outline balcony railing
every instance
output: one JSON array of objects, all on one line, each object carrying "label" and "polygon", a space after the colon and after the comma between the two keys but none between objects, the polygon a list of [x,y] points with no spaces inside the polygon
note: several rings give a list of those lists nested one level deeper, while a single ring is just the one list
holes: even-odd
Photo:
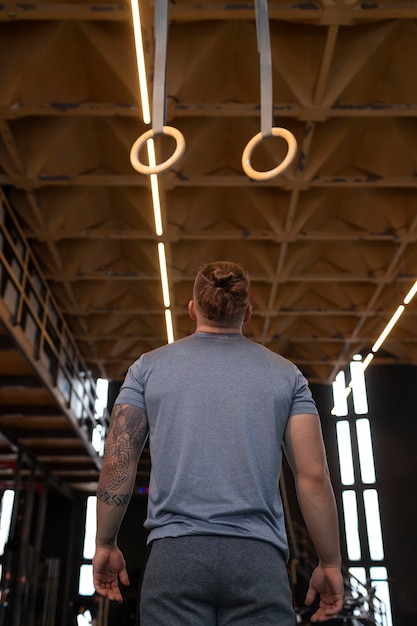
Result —
[{"label": "balcony railing", "polygon": [[17,220],[1,189],[0,191],[0,296],[9,315],[12,326],[21,328],[30,348],[33,361],[42,365],[42,372],[47,373],[49,386],[62,397],[65,405],[75,418],[74,423],[87,434],[88,440],[91,444],[94,430],[95,450],[103,449],[103,445],[97,445],[97,432],[100,432],[101,441],[104,442],[108,424],[108,414],[97,415],[95,409],[97,395],[95,379],[85,365],[77,346],[65,321]]}]

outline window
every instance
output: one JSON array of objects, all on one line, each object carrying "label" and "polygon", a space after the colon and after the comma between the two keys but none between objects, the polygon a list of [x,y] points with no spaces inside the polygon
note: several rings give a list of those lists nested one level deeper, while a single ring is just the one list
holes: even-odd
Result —
[{"label": "window", "polygon": [[5,490],[1,498],[0,509],[0,556],[4,555],[4,549],[9,537],[10,528],[15,494],[14,490]]},{"label": "window", "polygon": [[95,549],[96,521],[96,496],[88,496],[86,503],[86,515],[84,539],[83,554],[84,563],[80,566],[79,585],[79,595],[90,596],[94,594],[92,566],[91,562],[94,555]]},{"label": "window", "polygon": [[2,574],[2,558],[4,554],[5,546],[9,538],[10,529],[15,495],[14,490],[5,490],[1,496],[0,505],[0,579]]},{"label": "window", "polygon": [[372,611],[376,626],[392,626],[387,569],[384,564],[384,550],[373,448],[371,421],[368,416],[368,403],[363,363],[359,354],[355,355],[349,367],[351,379],[347,387],[345,372],[339,372],[333,384],[334,407],[332,413],[336,418],[336,432],[342,493],[342,503],[346,541],[346,552],[349,563],[348,568],[352,576],[352,593],[368,599],[362,606],[354,604],[356,613],[360,617],[360,610]]}]

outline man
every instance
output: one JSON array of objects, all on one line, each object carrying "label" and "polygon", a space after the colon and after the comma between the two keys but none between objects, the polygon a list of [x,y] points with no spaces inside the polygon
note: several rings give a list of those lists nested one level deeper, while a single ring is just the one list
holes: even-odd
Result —
[{"label": "man", "polygon": [[196,323],[195,334],[142,355],[130,368],[114,406],[98,488],[96,553],[93,561],[95,590],[112,600],[122,601],[118,583],[129,584],[124,558],[117,546],[117,536],[135,481],[138,460],[148,434],[152,463],[147,520],[149,551],[140,597],[140,626],[200,626],[231,625],[294,626],[295,618],[286,568],[288,550],[279,485],[283,447],[293,472],[301,510],[320,560],[311,577],[305,604],[311,605],[320,593],[320,603],[311,621],[327,621],[341,610],[343,592],[336,506],[328,472],[319,419],[306,380],[291,362],[242,336],[242,325],[250,319],[249,277],[239,264],[222,261],[204,265],[197,274],[188,313]]}]

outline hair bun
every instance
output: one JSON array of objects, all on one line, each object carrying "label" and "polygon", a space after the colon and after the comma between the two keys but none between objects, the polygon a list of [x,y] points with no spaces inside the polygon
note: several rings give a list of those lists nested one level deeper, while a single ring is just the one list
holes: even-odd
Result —
[{"label": "hair bun", "polygon": [[229,272],[227,274],[223,274],[219,272],[213,274],[213,281],[215,285],[217,288],[221,288],[225,290],[230,289],[231,286],[234,278],[233,274]]}]

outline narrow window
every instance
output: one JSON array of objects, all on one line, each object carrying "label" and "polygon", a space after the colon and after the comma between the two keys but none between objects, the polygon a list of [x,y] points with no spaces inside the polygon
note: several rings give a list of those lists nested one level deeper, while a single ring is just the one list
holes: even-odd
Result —
[{"label": "narrow window", "polygon": [[373,561],[383,560],[384,556],[380,515],[378,494],[375,489],[368,489],[363,492],[364,499],[365,513],[368,539],[370,556]]},{"label": "narrow window", "polygon": [[354,471],[351,440],[350,431],[350,426],[348,420],[339,420],[336,425],[337,439],[339,458],[341,481],[343,485],[354,485]]},{"label": "narrow window", "polygon": [[92,566],[91,562],[94,555],[95,549],[96,523],[96,496],[90,496],[87,498],[86,509],[86,516],[83,551],[83,559],[86,561],[80,566],[79,585],[79,595],[92,595],[94,592]]},{"label": "narrow window", "polygon": [[342,497],[344,513],[346,535],[347,549],[349,560],[354,561],[358,561],[361,557],[361,551],[359,535],[357,503],[356,494],[354,490],[347,490],[342,492]]},{"label": "narrow window", "polygon": [[363,418],[356,420],[356,428],[360,465],[361,479],[364,484],[372,484],[376,482],[373,450],[369,418]]}]

